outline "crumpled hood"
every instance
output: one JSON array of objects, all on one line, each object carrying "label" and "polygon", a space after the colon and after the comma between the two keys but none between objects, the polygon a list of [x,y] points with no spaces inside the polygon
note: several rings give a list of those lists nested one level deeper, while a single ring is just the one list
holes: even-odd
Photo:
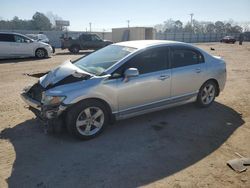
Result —
[{"label": "crumpled hood", "polygon": [[54,85],[61,81],[67,77],[71,76],[74,77],[79,81],[80,78],[83,78],[87,76],[89,77],[91,75],[77,67],[69,61],[67,61],[61,65],[40,78],[39,81],[41,85],[45,88],[49,86]]}]

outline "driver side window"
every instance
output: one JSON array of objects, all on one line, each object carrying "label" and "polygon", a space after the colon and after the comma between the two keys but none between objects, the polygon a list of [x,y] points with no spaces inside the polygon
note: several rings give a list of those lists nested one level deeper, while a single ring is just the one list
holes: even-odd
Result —
[{"label": "driver side window", "polygon": [[160,71],[169,68],[169,60],[168,62],[169,56],[169,51],[168,47],[156,47],[158,48],[151,49],[144,51],[139,54],[135,56],[129,60],[123,65],[119,68],[117,69],[113,75],[113,77],[121,77],[127,68],[137,68],[139,72],[139,74],[143,74]]},{"label": "driver side window", "polygon": [[15,35],[14,38],[15,42],[20,43],[27,43],[29,39],[23,37],[18,35]]},{"label": "driver side window", "polygon": [[97,36],[93,35],[91,37],[93,42],[94,41],[100,41],[100,40]]}]

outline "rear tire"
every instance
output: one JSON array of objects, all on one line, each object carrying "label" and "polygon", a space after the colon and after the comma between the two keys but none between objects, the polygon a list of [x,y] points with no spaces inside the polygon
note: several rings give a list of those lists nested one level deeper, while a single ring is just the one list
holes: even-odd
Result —
[{"label": "rear tire", "polygon": [[73,46],[69,48],[69,51],[74,54],[75,54],[79,53],[80,49],[79,46]]},{"label": "rear tire", "polygon": [[202,108],[210,106],[214,101],[218,90],[217,85],[216,86],[215,82],[212,81],[208,81],[204,83],[200,89],[198,94],[196,103],[199,105],[197,106],[204,107]]},{"label": "rear tire", "polygon": [[70,134],[77,138],[85,140],[91,139],[97,136],[101,133],[103,132],[109,121],[109,116],[108,111],[105,106],[105,105],[100,102],[96,100],[86,100],[81,102],[80,102],[75,105],[71,107],[67,113],[66,123],[68,131]]}]

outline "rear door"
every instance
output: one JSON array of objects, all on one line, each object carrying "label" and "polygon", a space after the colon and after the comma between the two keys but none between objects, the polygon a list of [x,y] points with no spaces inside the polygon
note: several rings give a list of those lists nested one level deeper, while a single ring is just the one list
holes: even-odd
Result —
[{"label": "rear door", "polygon": [[195,95],[199,90],[202,84],[204,83],[206,67],[206,66],[203,54],[197,50],[190,47],[183,47],[179,46],[177,47],[172,47],[171,50],[171,71],[172,75],[171,86],[171,97],[175,98],[176,97],[182,97]]},{"label": "rear door", "polygon": [[14,35],[12,34],[0,34],[0,57],[2,58],[13,57],[15,52],[14,37]]}]

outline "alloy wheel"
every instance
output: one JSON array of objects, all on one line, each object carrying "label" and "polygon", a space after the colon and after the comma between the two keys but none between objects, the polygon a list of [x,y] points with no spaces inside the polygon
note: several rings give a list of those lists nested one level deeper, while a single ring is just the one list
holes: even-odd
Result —
[{"label": "alloy wheel", "polygon": [[78,115],[76,122],[76,127],[79,133],[85,136],[90,136],[95,134],[99,131],[100,131],[104,124],[104,118],[105,120],[104,112],[98,107],[89,107],[85,109]]},{"label": "alloy wheel", "polygon": [[215,88],[213,84],[207,84],[203,89],[201,95],[201,100],[203,104],[207,105],[211,103],[214,99],[215,97],[215,95],[216,91],[215,93]]},{"label": "alloy wheel", "polygon": [[46,55],[45,54],[44,50],[40,49],[38,49],[36,53],[36,55],[38,58],[42,58]]}]

